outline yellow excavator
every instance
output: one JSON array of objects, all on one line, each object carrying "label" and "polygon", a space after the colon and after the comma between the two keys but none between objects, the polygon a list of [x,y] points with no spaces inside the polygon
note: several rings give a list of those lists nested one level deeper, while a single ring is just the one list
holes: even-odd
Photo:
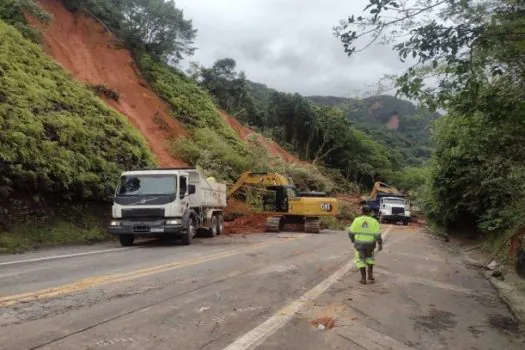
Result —
[{"label": "yellow excavator", "polygon": [[232,196],[243,187],[249,187],[264,188],[266,193],[263,197],[263,202],[264,212],[271,213],[276,213],[267,219],[265,227],[266,232],[280,232],[288,224],[303,224],[305,233],[320,233],[320,217],[325,216],[337,216],[339,208],[337,199],[328,197],[327,193],[319,192],[301,192],[283,176],[277,173],[266,173],[245,172],[240,177],[236,183],[232,185],[228,192],[228,197]]}]

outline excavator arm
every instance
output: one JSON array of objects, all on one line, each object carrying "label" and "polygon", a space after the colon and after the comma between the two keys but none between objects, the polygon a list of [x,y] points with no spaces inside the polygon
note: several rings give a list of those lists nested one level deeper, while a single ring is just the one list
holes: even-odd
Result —
[{"label": "excavator arm", "polygon": [[397,189],[382,182],[375,182],[372,190],[369,197],[370,200],[375,200],[376,197],[378,193],[383,193],[395,195],[399,195],[400,193]]},{"label": "excavator arm", "polygon": [[241,188],[246,185],[267,186],[265,187],[274,186],[289,186],[289,181],[285,177],[277,173],[264,173],[244,172],[239,178],[236,183],[232,185],[228,192],[228,197],[230,197]]}]

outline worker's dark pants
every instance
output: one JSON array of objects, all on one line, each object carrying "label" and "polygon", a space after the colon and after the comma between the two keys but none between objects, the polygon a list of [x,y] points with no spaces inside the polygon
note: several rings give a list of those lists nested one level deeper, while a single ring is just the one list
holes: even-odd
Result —
[{"label": "worker's dark pants", "polygon": [[355,248],[354,251],[354,260],[356,267],[360,269],[364,268],[368,265],[375,265],[374,248],[375,247],[368,247],[366,248],[358,248],[360,249]]}]

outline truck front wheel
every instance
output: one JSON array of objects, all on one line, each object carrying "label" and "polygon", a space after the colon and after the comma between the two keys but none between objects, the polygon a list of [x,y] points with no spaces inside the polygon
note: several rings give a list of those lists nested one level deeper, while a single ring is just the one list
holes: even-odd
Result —
[{"label": "truck front wheel", "polygon": [[126,247],[132,246],[134,244],[135,236],[133,235],[120,235],[119,238],[121,246]]},{"label": "truck front wheel", "polygon": [[183,234],[182,235],[182,244],[185,245],[189,245],[191,244],[193,239],[196,234],[197,230],[195,222],[195,219],[191,216],[188,220],[187,226],[184,230]]},{"label": "truck front wheel", "polygon": [[408,220],[404,220],[403,223],[404,226],[408,226],[409,223]]}]

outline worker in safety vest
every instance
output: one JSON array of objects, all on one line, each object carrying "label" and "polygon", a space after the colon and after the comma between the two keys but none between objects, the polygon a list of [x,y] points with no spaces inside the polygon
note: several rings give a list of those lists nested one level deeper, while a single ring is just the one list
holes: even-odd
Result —
[{"label": "worker in safety vest", "polygon": [[377,243],[378,247],[378,252],[382,250],[382,239],[380,230],[381,228],[380,223],[374,218],[370,216],[370,208],[366,205],[362,209],[362,215],[353,220],[352,224],[349,228],[349,236],[354,245],[354,259],[356,266],[360,269],[361,275],[360,284],[367,284],[366,275],[366,268],[368,265],[368,279],[372,284],[375,280],[373,274],[373,267],[375,264],[374,252]]}]

